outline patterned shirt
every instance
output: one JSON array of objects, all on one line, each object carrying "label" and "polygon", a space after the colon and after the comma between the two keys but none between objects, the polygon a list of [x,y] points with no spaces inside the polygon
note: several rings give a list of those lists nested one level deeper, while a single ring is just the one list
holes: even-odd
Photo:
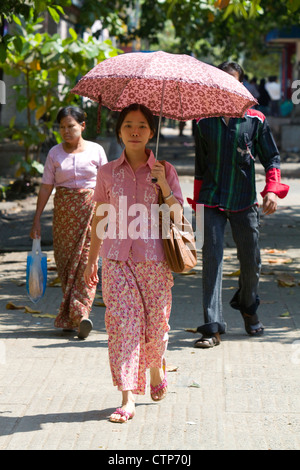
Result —
[{"label": "patterned shirt", "polygon": [[[119,159],[110,162],[99,169],[97,177],[97,182],[94,195],[94,200],[101,203],[96,213],[99,216],[106,216],[103,220],[107,219],[105,212],[110,211],[108,217],[108,228],[100,252],[101,257],[122,261],[128,260],[130,250],[132,250],[133,260],[137,262],[153,261],[158,262],[165,259],[162,241],[159,236],[158,203],[158,185],[152,183],[151,170],[155,162],[154,154],[146,149],[149,156],[147,162],[134,171],[128,162],[124,151]],[[170,163],[165,162],[166,179],[178,202],[182,205],[183,199],[178,177],[175,169]]]},{"label": "patterned shirt", "polygon": [[195,179],[202,183],[200,193],[197,202],[210,207],[217,207],[222,210],[237,211],[245,209],[257,203],[255,179],[255,159],[257,155],[266,172],[272,168],[280,168],[280,158],[278,150],[265,116],[257,110],[249,109],[243,118],[230,118],[227,126],[223,117],[200,119],[197,124],[195,134],[196,151],[195,168]]}]

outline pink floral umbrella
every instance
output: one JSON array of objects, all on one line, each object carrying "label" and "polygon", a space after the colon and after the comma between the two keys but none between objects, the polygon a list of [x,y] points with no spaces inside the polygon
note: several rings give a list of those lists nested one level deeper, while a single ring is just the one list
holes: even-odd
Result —
[{"label": "pink floral umbrella", "polygon": [[[133,103],[145,104],[155,115],[160,115],[159,126],[162,116],[181,121],[218,116],[242,117],[247,109],[258,102],[243,85],[229,74],[187,55],[172,54],[160,51],[151,53],[135,52],[123,54],[107,59],[97,65],[84,76],[70,92],[94,100],[114,111],[120,111],[125,107]],[[157,140],[156,153],[157,158],[158,142]]]}]

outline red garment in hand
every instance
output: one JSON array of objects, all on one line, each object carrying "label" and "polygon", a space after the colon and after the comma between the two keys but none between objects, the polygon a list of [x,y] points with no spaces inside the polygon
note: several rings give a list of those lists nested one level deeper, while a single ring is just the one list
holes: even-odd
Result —
[{"label": "red garment in hand", "polygon": [[191,206],[193,210],[196,210],[196,205],[199,198],[200,191],[202,186],[203,180],[196,180],[195,178],[194,183],[194,190],[193,199],[189,198],[187,198],[187,201]]},{"label": "red garment in hand", "polygon": [[280,169],[276,168],[272,168],[266,172],[266,185],[263,191],[259,194],[263,197],[269,192],[275,193],[280,199],[284,198],[287,194],[289,190],[289,186],[280,182],[281,180],[281,173]]}]

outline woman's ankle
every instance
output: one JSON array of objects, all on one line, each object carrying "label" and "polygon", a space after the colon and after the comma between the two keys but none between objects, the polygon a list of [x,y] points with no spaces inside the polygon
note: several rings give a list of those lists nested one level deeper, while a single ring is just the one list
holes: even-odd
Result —
[{"label": "woman's ankle", "polygon": [[133,393],[131,392],[133,391],[123,391],[122,394],[122,407],[128,405],[134,405],[135,403],[135,398]]}]

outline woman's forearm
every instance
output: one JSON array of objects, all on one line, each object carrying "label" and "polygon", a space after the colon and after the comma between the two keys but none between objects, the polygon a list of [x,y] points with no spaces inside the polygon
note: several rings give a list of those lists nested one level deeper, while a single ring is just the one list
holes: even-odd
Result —
[{"label": "woman's forearm", "polygon": [[170,209],[170,214],[171,220],[172,220],[176,223],[181,223],[183,210],[182,206],[173,194],[172,195],[171,189],[169,185],[166,180],[165,184],[161,184],[161,190],[163,197],[164,203],[168,205]]},{"label": "woman's forearm", "polygon": [[95,212],[92,223],[91,232],[91,241],[88,261],[90,264],[94,264],[98,262],[99,254],[101,246],[102,245],[105,232],[105,229],[107,224],[106,220],[106,216],[98,216],[97,213],[98,208],[102,203],[97,203]]},{"label": "woman's forearm", "polygon": [[44,209],[48,201],[52,191],[54,185],[50,185],[42,184],[38,195],[36,210],[34,217],[32,226],[30,234],[31,239],[40,238],[41,236],[41,230],[40,219]]},{"label": "woman's forearm", "polygon": [[91,240],[89,253],[87,265],[84,272],[84,279],[87,285],[91,287],[99,282],[98,275],[97,276],[98,268],[98,262],[100,249],[102,244],[105,232],[105,228],[108,222],[104,221],[105,216],[101,216],[97,215],[97,211],[101,203],[97,203],[95,212],[92,223],[91,232]]},{"label": "woman's forearm", "polygon": [[38,196],[36,210],[34,218],[39,219],[40,218],[47,203],[51,194],[53,189],[53,185],[43,184],[42,183]]}]

